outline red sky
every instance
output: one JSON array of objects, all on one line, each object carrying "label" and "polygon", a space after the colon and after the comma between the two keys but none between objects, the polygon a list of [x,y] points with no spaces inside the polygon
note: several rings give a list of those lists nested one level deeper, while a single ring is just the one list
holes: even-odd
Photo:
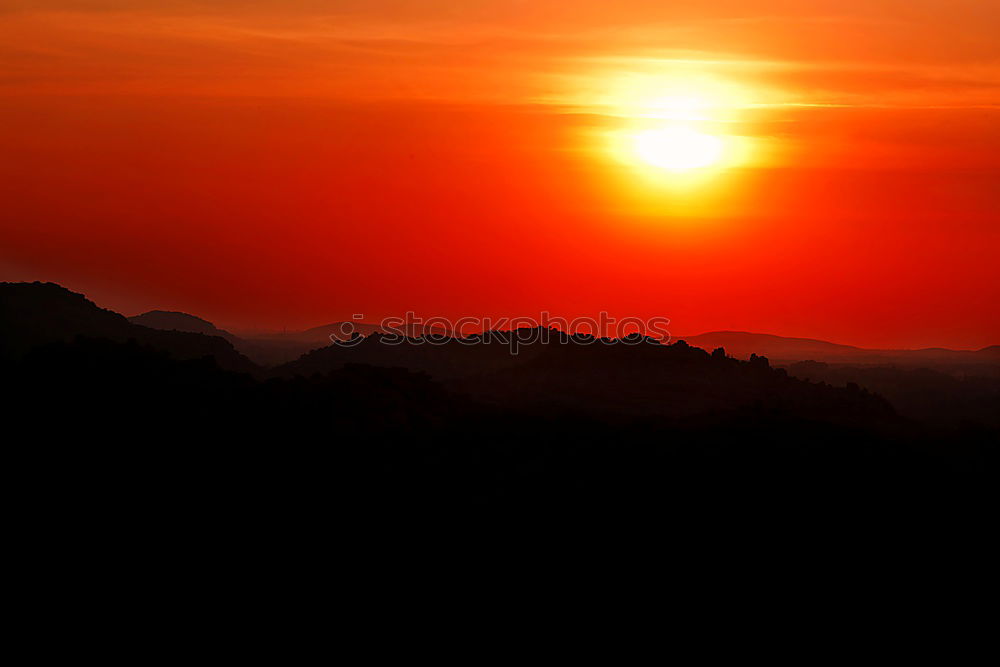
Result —
[{"label": "red sky", "polygon": [[[1000,33],[1000,5],[980,0],[735,0],[693,2],[556,0],[122,1],[0,1],[0,279],[53,279],[127,315],[157,307],[192,312],[231,329],[304,328],[363,313],[369,321],[411,310],[425,316],[597,315],[671,318],[674,333],[738,329],[886,347],[980,347],[1000,341]],[[725,159],[713,167],[678,174],[643,164],[624,137],[677,120],[668,99],[695,99],[699,110],[685,122],[725,141]]]}]

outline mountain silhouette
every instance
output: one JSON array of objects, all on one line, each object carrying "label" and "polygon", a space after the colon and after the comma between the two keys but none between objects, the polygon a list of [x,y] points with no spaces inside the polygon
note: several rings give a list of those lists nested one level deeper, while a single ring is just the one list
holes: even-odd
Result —
[{"label": "mountain silhouette", "polygon": [[13,358],[21,357],[32,349],[49,343],[71,341],[78,337],[98,338],[121,342],[132,340],[155,349],[168,352],[179,360],[211,358],[223,368],[243,372],[254,372],[258,367],[234,348],[230,342],[220,337],[184,331],[162,330],[134,324],[118,313],[100,308],[84,296],[53,283],[0,283],[0,320],[3,324],[0,340],[0,357]]}]

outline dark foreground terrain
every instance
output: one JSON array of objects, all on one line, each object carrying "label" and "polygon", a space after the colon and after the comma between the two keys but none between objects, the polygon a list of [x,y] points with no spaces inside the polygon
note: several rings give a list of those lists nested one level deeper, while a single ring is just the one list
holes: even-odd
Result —
[{"label": "dark foreground terrain", "polygon": [[998,431],[986,422],[928,424],[900,414],[887,400],[855,384],[839,387],[795,378],[760,357],[744,362],[681,343],[664,347],[652,340],[598,341],[551,332],[549,341],[525,344],[512,356],[504,339],[387,345],[376,333],[353,347],[326,347],[271,371],[254,366],[221,338],[140,327],[55,285],[3,285],[0,300],[3,332],[2,385],[7,454],[19,482],[31,488],[30,506],[55,516],[87,519],[87,526],[182,526],[214,535],[258,524],[340,533],[351,528],[380,531],[444,520],[469,529],[500,523],[523,526],[640,525],[663,539],[685,526],[710,531],[773,527],[789,535],[823,526],[880,532],[905,526],[984,526],[991,521],[996,492]]}]

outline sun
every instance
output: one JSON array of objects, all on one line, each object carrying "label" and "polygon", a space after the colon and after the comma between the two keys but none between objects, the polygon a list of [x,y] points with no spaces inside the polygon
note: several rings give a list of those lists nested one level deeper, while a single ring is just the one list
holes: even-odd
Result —
[{"label": "sun", "polygon": [[704,133],[685,126],[674,126],[658,129],[647,130],[633,135],[633,150],[639,159],[650,166],[673,171],[684,171],[709,167],[718,163],[723,156],[724,142],[718,137]]},{"label": "sun", "polygon": [[658,193],[669,191],[671,197],[696,196],[695,189],[709,195],[723,182],[729,182],[746,168],[763,163],[762,143],[746,131],[752,119],[749,114],[760,104],[758,93],[734,82],[692,74],[666,77],[636,75],[610,79],[587,109],[610,119],[607,126],[592,131],[594,149],[623,167],[619,174],[642,188]]}]

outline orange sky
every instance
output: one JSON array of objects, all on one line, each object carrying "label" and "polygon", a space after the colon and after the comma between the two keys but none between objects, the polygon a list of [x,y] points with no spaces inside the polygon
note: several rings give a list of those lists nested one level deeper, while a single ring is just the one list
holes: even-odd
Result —
[{"label": "orange sky", "polygon": [[[183,309],[235,329],[308,327],[363,312],[370,321],[411,310],[426,316],[591,315],[670,317],[675,334],[734,328],[865,345],[979,347],[1000,342],[1000,39],[1000,4],[981,0],[726,0],[697,2],[556,0],[120,1],[0,1],[0,278],[56,280],[126,314],[153,308]],[[684,174],[654,169],[623,148],[622,137],[664,123],[658,99],[699,98],[698,129],[727,141],[727,158],[719,166]]]}]

